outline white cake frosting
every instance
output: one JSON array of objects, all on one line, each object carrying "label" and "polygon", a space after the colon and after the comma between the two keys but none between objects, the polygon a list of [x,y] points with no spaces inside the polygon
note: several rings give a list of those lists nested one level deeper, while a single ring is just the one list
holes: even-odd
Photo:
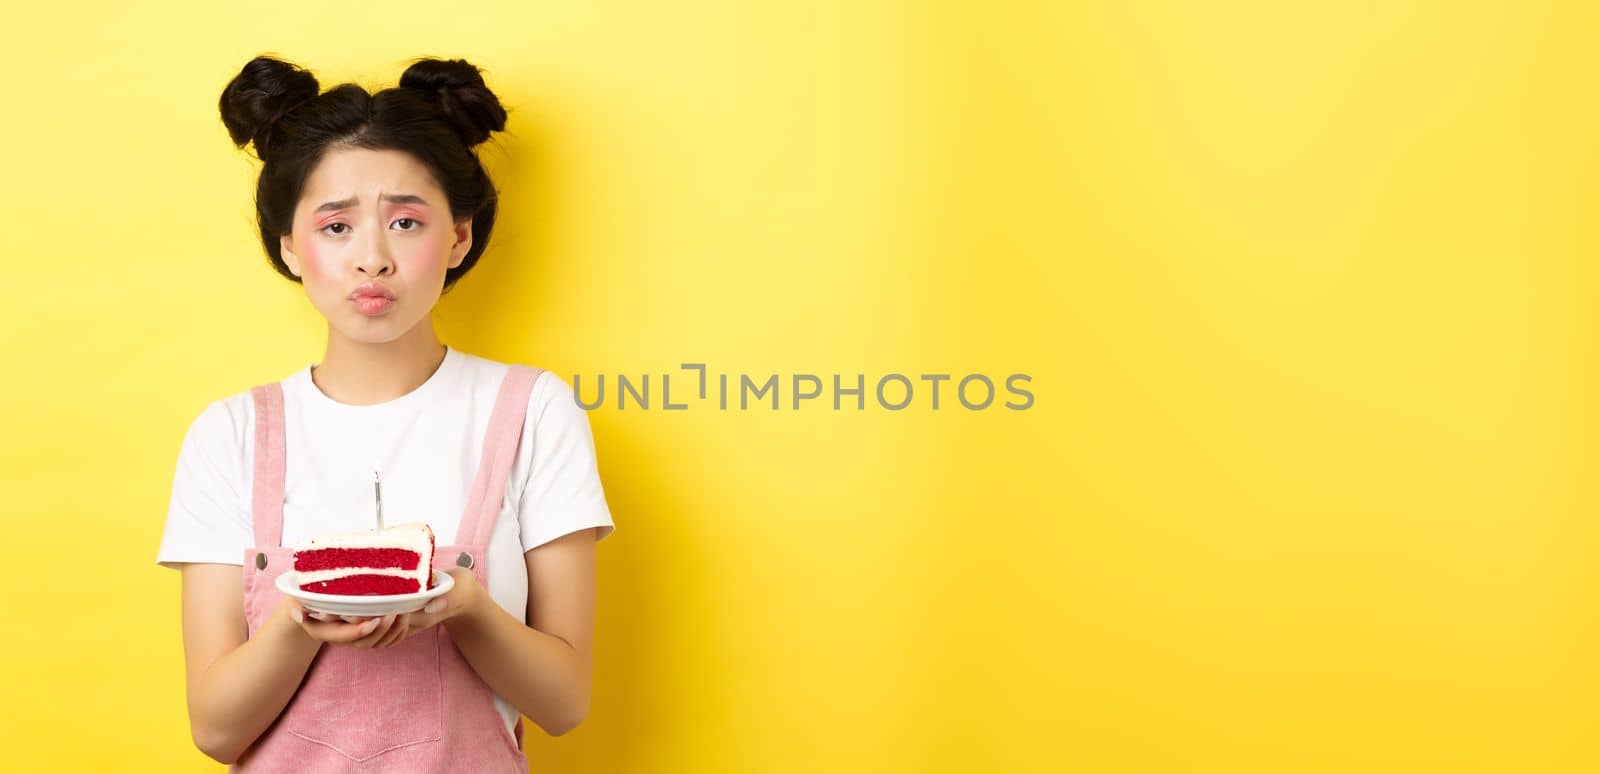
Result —
[{"label": "white cake frosting", "polygon": [[314,538],[295,548],[300,551],[327,548],[399,548],[415,550],[420,554],[426,554],[431,543],[430,529],[426,524],[418,522],[391,526],[381,530],[368,530],[327,535]]},{"label": "white cake frosting", "polygon": [[[306,571],[297,571],[295,578],[298,583],[302,585],[326,581],[354,574],[365,575],[383,575],[408,578],[418,578],[421,574],[416,570],[403,570],[395,568],[335,568],[337,569]],[[427,587],[424,582],[423,589]]]}]

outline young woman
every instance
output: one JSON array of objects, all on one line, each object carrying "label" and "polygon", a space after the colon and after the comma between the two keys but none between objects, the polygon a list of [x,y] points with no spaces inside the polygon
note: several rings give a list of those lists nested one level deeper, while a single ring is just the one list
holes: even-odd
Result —
[{"label": "young woman", "polygon": [[[506,113],[475,67],[461,60],[417,60],[402,74],[399,86],[371,93],[351,83],[322,92],[312,74],[275,58],[256,57],[228,84],[219,101],[223,122],[237,146],[252,144],[263,164],[255,194],[260,235],[273,268],[302,287],[328,324],[322,360],[278,381],[211,402],[192,424],[182,444],[158,563],[182,571],[182,615],[190,722],[194,743],[209,756],[245,771],[526,771],[521,714],[556,736],[580,723],[589,703],[596,543],[615,530],[599,479],[590,427],[567,382],[539,369],[481,358],[440,343],[431,320],[435,304],[476,262],[487,244],[496,214],[496,192],[472,149],[505,126]],[[454,575],[454,588],[418,613],[350,620],[311,613],[277,592],[273,582],[288,566],[290,547],[312,536],[375,527],[374,476],[380,478],[384,523],[427,522],[439,539],[434,567]]]}]

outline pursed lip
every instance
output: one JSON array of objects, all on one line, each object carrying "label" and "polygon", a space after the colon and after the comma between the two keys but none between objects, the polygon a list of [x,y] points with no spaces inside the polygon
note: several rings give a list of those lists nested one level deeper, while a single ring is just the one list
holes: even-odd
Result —
[{"label": "pursed lip", "polygon": [[348,296],[349,300],[353,300],[364,297],[382,297],[393,301],[395,297],[392,292],[382,285],[377,283],[368,283],[359,287]]}]

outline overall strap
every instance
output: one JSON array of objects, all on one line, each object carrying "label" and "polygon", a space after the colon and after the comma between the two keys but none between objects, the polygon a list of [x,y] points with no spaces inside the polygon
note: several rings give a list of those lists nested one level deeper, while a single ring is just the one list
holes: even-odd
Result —
[{"label": "overall strap", "polygon": [[252,517],[255,545],[262,548],[279,546],[281,541],[286,462],[284,432],[284,408],[281,384],[275,382],[252,388],[255,411],[255,421],[252,499]]},{"label": "overall strap", "polygon": [[544,369],[514,363],[502,381],[485,435],[482,453],[469,499],[461,518],[455,543],[459,545],[482,546],[487,545],[502,505],[507,479],[518,449],[532,386]]}]

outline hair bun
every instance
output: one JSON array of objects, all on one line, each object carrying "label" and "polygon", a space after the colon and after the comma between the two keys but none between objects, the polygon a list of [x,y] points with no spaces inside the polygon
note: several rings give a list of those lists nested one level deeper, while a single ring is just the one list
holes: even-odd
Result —
[{"label": "hair bun", "polygon": [[319,94],[319,84],[311,73],[290,63],[266,56],[258,56],[247,63],[225,88],[219,102],[221,117],[234,143],[241,148],[247,143],[253,143],[257,156],[265,160],[273,127],[285,114]]},{"label": "hair bun", "polygon": [[435,98],[444,114],[468,146],[475,146],[487,140],[492,132],[505,130],[507,114],[497,97],[486,85],[477,67],[462,59],[446,60],[426,58],[417,60],[404,71],[399,82],[399,86],[427,92]]}]

